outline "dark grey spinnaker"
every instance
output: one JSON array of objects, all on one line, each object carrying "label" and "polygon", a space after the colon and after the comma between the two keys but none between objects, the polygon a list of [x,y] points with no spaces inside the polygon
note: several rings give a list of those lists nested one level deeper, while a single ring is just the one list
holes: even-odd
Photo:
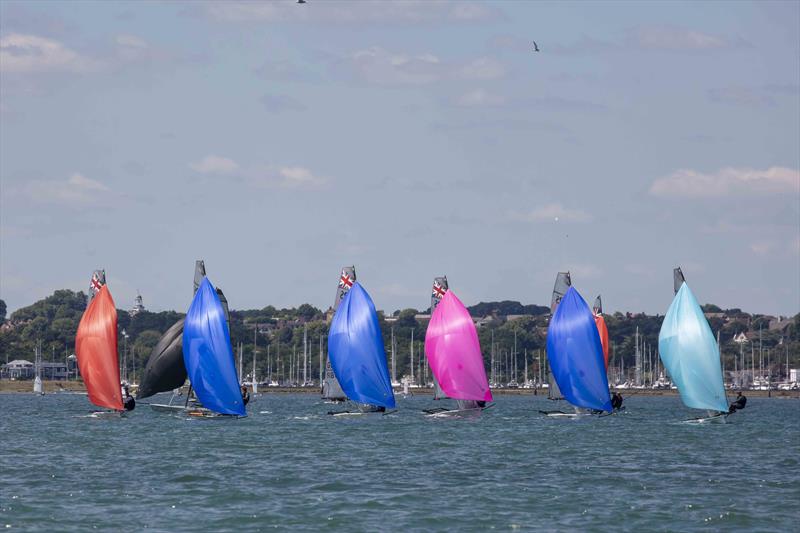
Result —
[{"label": "dark grey spinnaker", "polygon": [[685,281],[685,278],[680,267],[676,267],[678,268],[673,269],[674,293],[676,295],[681,286]]},{"label": "dark grey spinnaker", "polygon": [[[551,300],[551,319],[561,300],[571,285],[571,277],[569,272],[558,272],[555,282]],[[560,400],[564,399],[556,381],[551,371],[548,371],[547,377],[548,381],[548,399],[553,400]]]},{"label": "dark grey spinnaker", "polygon": [[[321,395],[323,399],[333,401],[345,401],[347,398],[334,373],[328,357],[325,367],[325,375],[322,383],[322,387]],[[344,296],[350,289],[356,281],[355,266],[347,266],[342,268],[338,283],[336,295],[332,310],[334,314]]]},{"label": "dark grey spinnaker", "polygon": [[[182,387],[188,377],[184,364],[182,344],[184,318],[181,318],[165,332],[151,352],[144,370],[137,394],[137,398],[146,398],[158,393],[170,391]],[[195,270],[193,292],[195,294],[206,274],[203,260],[197,260]],[[228,328],[230,323],[227,301],[221,290],[217,288],[217,293],[225,311]]]},{"label": "dark grey spinnaker", "polygon": [[[449,287],[446,276],[434,278],[431,296],[431,316]],[[433,380],[433,386],[434,400],[444,399],[448,398],[444,391],[441,388],[433,372],[431,373]]]},{"label": "dark grey spinnaker", "polygon": [[106,278],[105,271],[102,269],[98,270],[94,270],[90,281],[90,285],[87,298],[87,308],[89,304],[90,304],[94,297],[106,283]]},{"label": "dark grey spinnaker", "polygon": [[182,341],[184,318],[181,318],[165,332],[151,352],[142,377],[137,394],[138,399],[146,398],[160,392],[170,391],[180,387],[185,383],[187,376],[183,358]]}]

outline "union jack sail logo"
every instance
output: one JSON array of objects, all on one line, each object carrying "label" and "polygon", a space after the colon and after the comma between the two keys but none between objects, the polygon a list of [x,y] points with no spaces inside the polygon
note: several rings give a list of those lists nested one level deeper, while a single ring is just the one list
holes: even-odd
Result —
[{"label": "union jack sail logo", "polygon": [[91,279],[90,285],[90,289],[94,294],[98,293],[101,289],[103,285],[98,274],[98,272],[94,272]]},{"label": "union jack sail logo", "polygon": [[352,286],[354,282],[353,278],[350,277],[344,269],[342,271],[339,282],[339,287],[346,293]]},{"label": "union jack sail logo", "polygon": [[442,299],[446,291],[442,286],[438,280],[434,280],[432,291],[432,296],[438,300]]}]

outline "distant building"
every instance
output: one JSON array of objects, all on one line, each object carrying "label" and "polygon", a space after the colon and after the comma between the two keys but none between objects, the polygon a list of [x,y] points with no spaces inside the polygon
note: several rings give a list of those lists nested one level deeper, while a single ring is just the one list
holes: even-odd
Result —
[{"label": "distant building", "polygon": [[748,342],[749,342],[749,340],[743,331],[733,337],[733,342],[739,344],[744,344]]},{"label": "distant building", "polygon": [[0,376],[7,379],[33,379],[35,376],[35,364],[26,360],[13,360],[8,363],[3,365],[0,368]]},{"label": "distant building", "polygon": [[129,314],[133,316],[145,310],[145,308],[143,304],[143,300],[141,295],[137,293],[137,295],[135,299],[134,304]]}]

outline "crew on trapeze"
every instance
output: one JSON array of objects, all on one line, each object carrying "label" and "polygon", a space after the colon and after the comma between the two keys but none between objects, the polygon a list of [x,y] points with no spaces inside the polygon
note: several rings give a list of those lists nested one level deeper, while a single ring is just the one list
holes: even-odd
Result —
[{"label": "crew on trapeze", "polygon": [[730,414],[735,412],[738,410],[744,409],[746,405],[747,399],[741,392],[738,392],[736,400],[730,405],[728,413]]},{"label": "crew on trapeze", "polygon": [[135,399],[130,394],[129,386],[126,384],[124,387],[125,398],[123,403],[124,411],[131,411],[135,409]]},{"label": "crew on trapeze", "polygon": [[611,401],[612,409],[615,410],[619,410],[622,408],[623,404],[623,398],[621,394],[617,392],[612,393]]}]

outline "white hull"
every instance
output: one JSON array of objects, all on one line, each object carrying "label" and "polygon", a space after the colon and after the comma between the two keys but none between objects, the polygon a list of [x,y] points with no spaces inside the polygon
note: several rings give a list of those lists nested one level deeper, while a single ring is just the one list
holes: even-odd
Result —
[{"label": "white hull", "polygon": [[721,413],[716,415],[685,420],[684,423],[697,424],[708,424],[710,423],[723,424],[727,423],[728,413]]},{"label": "white hull", "polygon": [[473,408],[471,409],[461,409],[449,410],[441,411],[433,413],[429,413],[425,416],[433,418],[446,418],[453,417],[472,416],[480,414],[485,408]]},{"label": "white hull", "polygon": [[40,395],[44,394],[43,389],[42,381],[40,377],[36,376],[34,383],[33,392],[36,394],[40,394]]}]

